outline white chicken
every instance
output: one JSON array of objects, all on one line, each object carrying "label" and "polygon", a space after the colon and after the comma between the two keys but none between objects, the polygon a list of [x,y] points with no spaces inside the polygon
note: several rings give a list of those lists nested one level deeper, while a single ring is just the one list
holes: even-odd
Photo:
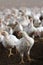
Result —
[{"label": "white chicken", "polygon": [[7,8],[3,10],[3,15],[6,16],[11,14],[11,10]]},{"label": "white chicken", "polygon": [[[11,49],[14,48],[15,45],[17,49],[21,56],[21,62],[19,63],[24,63],[23,59],[24,53],[29,46],[29,49],[27,53],[28,53],[28,57],[29,56],[30,52],[30,50],[32,47],[34,43],[34,39],[32,39],[32,38],[28,36],[26,32],[22,31],[20,32],[23,34],[23,38],[19,39],[18,39],[14,36],[13,35],[9,35],[8,33],[4,31],[5,32],[0,33],[4,36],[3,42],[2,43],[4,47],[10,49],[10,53],[9,56],[14,54],[11,53]],[[30,61],[30,57],[27,58],[29,58]]]},{"label": "white chicken", "polygon": [[9,56],[14,54],[12,53],[11,52],[12,49],[10,48],[15,48],[13,47],[17,44],[15,43],[19,40],[14,36],[10,34],[9,36],[8,32],[4,31],[2,32],[1,30],[1,33],[4,37],[2,42],[3,46],[9,50],[10,50],[10,52]]},{"label": "white chicken", "polygon": [[30,22],[28,18],[29,17],[22,16],[16,20],[24,27],[28,26],[28,25]]},{"label": "white chicken", "polygon": [[34,25],[35,27],[39,27],[41,22],[39,18],[40,17],[40,13],[38,14],[33,15],[34,21]]},{"label": "white chicken", "polygon": [[2,36],[1,34],[1,30],[0,32],[0,42],[2,42],[4,38],[3,34]]}]

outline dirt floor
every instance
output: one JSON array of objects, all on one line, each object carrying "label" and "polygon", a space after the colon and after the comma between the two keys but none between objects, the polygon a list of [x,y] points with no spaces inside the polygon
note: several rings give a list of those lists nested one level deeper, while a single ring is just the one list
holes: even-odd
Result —
[{"label": "dirt floor", "polygon": [[13,56],[9,57],[8,58],[9,51],[3,47],[1,43],[0,44],[0,65],[43,65],[43,40],[38,39],[37,43],[36,41],[32,49],[31,50],[30,57],[36,60],[33,62],[28,62],[27,57],[25,55],[24,58],[25,63],[23,64],[19,64],[20,60],[20,54],[18,52],[16,55],[15,51],[16,52],[14,48],[12,52],[15,54]]},{"label": "dirt floor", "polygon": [[15,8],[26,7],[31,7],[29,8],[34,7],[43,7],[43,0],[0,0],[0,9],[6,8],[10,8],[15,7]]}]

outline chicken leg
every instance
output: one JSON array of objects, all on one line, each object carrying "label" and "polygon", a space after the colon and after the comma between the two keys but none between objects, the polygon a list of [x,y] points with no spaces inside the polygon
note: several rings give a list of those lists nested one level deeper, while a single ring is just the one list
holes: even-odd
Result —
[{"label": "chicken leg", "polygon": [[13,56],[12,49],[12,48],[9,49],[10,52],[8,56],[9,58],[12,54]]},{"label": "chicken leg", "polygon": [[32,59],[31,58],[27,53],[27,57],[29,62],[34,61],[36,60]]},{"label": "chicken leg", "polygon": [[24,62],[23,58],[23,54],[21,54],[21,60],[19,64],[23,64]]}]

